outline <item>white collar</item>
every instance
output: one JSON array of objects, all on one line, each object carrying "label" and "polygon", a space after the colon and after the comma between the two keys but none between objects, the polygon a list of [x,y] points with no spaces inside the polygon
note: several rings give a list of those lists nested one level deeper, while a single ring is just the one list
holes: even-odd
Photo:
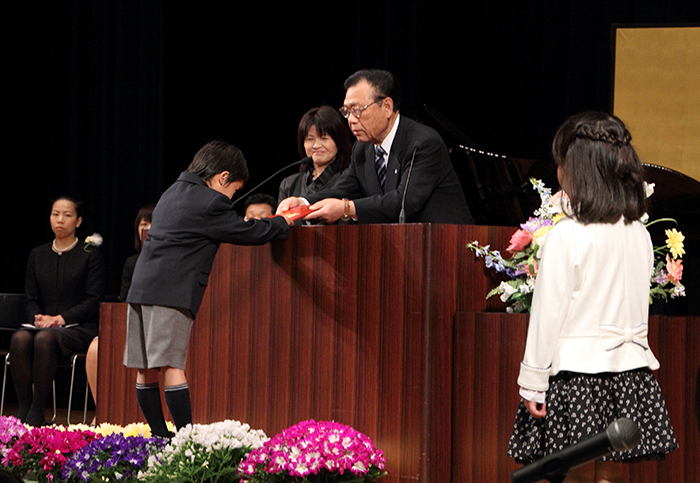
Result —
[{"label": "white collar", "polygon": [[396,119],[392,128],[380,145],[384,150],[388,156],[391,151],[391,148],[396,135],[400,119],[400,115],[397,113]]}]

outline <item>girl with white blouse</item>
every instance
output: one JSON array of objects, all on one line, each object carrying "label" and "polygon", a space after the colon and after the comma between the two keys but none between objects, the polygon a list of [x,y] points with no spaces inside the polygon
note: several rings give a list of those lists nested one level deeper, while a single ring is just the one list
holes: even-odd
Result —
[{"label": "girl with white blouse", "polygon": [[620,461],[658,459],[678,447],[662,395],[652,371],[660,367],[647,343],[647,328],[650,280],[653,264],[653,248],[648,232],[640,220],[647,210],[643,168],[631,143],[631,135],[621,120],[614,116],[598,112],[584,112],[568,119],[558,130],[552,148],[560,184],[570,199],[569,213],[548,233],[542,249],[524,355],[518,380],[522,396],[508,450],[509,455],[524,463],[532,462],[604,431],[616,419],[623,417],[636,421],[642,433],[641,442],[632,450],[613,453],[597,461],[571,470],[564,482],[624,482]]}]

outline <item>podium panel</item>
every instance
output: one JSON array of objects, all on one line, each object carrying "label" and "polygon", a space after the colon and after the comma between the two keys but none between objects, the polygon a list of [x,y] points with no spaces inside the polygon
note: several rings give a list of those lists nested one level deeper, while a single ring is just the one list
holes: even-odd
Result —
[{"label": "podium panel", "polygon": [[[422,481],[450,481],[453,317],[457,310],[486,310],[483,295],[492,284],[483,274],[489,273],[465,246],[474,239],[504,245],[513,228],[421,224],[391,225],[294,227],[289,239],[257,247],[222,245],[217,255],[205,297],[193,327],[186,371],[191,394],[194,422],[208,423],[230,418],[241,420],[272,435],[303,419],[334,420],[352,426],[371,437],[386,454],[390,473],[387,483],[407,479]],[[97,420],[123,424],[142,419],[134,394],[135,373],[121,366],[126,308],[124,304],[102,304]]]},{"label": "podium panel", "polygon": [[[510,473],[519,467],[506,453],[519,399],[517,379],[525,345],[528,315],[522,314],[485,313],[464,313],[455,314],[453,401],[452,483],[501,482],[510,481]],[[649,317],[649,345],[661,363],[661,368],[655,372],[665,398],[669,415],[680,448],[669,454],[665,460],[640,462],[622,465],[628,480],[635,483],[684,482],[696,481],[700,470],[700,460],[697,456],[697,449],[700,445],[699,421],[700,383],[700,317]]]},{"label": "podium panel", "polygon": [[[384,483],[409,480],[423,483],[505,481],[515,465],[505,454],[517,400],[516,377],[525,342],[526,315],[508,315],[497,296],[487,302],[483,296],[498,282],[465,245],[473,240],[499,247],[505,246],[514,228],[500,227],[414,224],[388,225],[294,227],[289,239],[257,247],[222,245],[216,257],[205,296],[192,330],[186,373],[191,395],[194,422],[209,423],[227,419],[241,420],[272,435],[304,419],[331,420],[347,424],[368,435],[385,452],[389,474]],[[97,420],[124,425],[142,419],[135,396],[135,371],[122,366],[127,304],[101,304]],[[694,378],[700,362],[700,331],[668,332],[652,329],[663,342],[657,353],[663,366],[658,376],[668,400],[677,405],[668,408],[682,444],[698,446],[693,399],[697,385]],[[669,470],[683,481],[689,467],[700,473],[697,463],[679,453],[658,466],[657,475]],[[682,319],[675,319],[658,327],[679,327]]]}]

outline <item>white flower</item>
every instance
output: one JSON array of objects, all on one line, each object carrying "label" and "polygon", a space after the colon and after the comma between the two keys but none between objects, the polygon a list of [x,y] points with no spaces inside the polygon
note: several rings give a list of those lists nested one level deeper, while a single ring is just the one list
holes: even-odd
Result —
[{"label": "white flower", "polygon": [[86,237],[85,242],[86,245],[89,245],[99,247],[103,242],[103,237],[98,233],[94,233],[90,236]]},{"label": "white flower", "polygon": [[499,286],[499,291],[501,294],[500,298],[504,302],[506,302],[510,297],[512,295],[518,290],[510,284],[506,282],[501,282]]},{"label": "white flower", "polygon": [[654,192],[655,183],[650,183],[644,182],[645,191],[646,193],[646,197],[649,198]]},{"label": "white flower", "polygon": [[671,298],[681,297],[686,295],[685,291],[685,287],[682,284],[678,283],[680,284],[675,285],[671,294]]}]

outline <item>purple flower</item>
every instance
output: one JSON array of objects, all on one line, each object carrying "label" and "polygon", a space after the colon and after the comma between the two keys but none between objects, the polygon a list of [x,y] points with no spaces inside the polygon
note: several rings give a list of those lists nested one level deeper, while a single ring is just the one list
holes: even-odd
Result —
[{"label": "purple flower", "polygon": [[668,282],[668,278],[666,273],[664,270],[660,270],[658,274],[654,279],[654,282],[659,285],[663,286],[664,285]]},{"label": "purple flower", "polygon": [[61,474],[64,480],[75,478],[82,481],[88,481],[91,476],[104,477],[111,480],[110,476],[128,481],[136,478],[138,471],[142,469],[150,454],[161,450],[165,445],[165,440],[158,438],[145,438],[141,436],[130,436],[126,437],[120,433],[114,433],[96,440],[82,448],[67,461]]},{"label": "purple flower", "polygon": [[551,226],[554,222],[550,219],[538,217],[530,217],[527,222],[520,225],[521,228],[530,231],[532,234],[540,228],[547,226]]}]

